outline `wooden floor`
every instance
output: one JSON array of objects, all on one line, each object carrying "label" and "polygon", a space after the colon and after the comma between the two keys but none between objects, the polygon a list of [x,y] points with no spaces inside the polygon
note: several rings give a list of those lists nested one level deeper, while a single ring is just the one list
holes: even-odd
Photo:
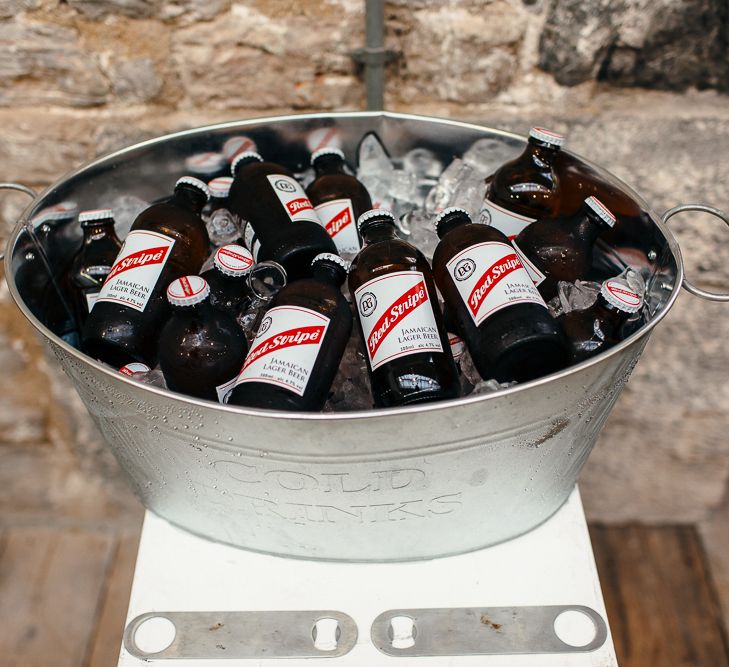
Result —
[{"label": "wooden floor", "polygon": [[[116,534],[99,531],[25,527],[0,530],[0,667],[112,667],[116,665],[138,542],[137,532]],[[693,527],[591,527],[591,533],[620,667],[729,667],[729,654],[717,597],[699,536]]]}]

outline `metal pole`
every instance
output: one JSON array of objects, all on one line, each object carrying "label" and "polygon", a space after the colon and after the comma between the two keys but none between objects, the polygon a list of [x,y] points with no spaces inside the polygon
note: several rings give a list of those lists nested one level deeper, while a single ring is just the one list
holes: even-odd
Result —
[{"label": "metal pole", "polygon": [[368,110],[384,110],[384,66],[385,62],[384,51],[384,0],[366,0],[365,73],[365,80]]}]

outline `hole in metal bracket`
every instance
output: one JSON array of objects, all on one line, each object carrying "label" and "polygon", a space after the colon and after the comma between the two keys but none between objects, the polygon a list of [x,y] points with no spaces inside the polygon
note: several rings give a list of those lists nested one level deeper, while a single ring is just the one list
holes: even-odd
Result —
[{"label": "hole in metal bracket", "polygon": [[597,628],[595,623],[592,618],[583,612],[575,610],[566,610],[559,614],[554,621],[554,631],[558,638],[566,644],[573,647],[581,647],[586,646],[592,642],[595,638],[597,633]]},{"label": "hole in metal bracket", "polygon": [[417,633],[416,627],[413,618],[406,616],[395,616],[390,619],[388,631],[388,635],[390,639],[393,649],[406,649],[414,646]]},{"label": "hole in metal bracket", "polygon": [[312,630],[312,638],[314,643],[314,647],[319,650],[329,652],[337,649],[338,644],[341,634],[341,630],[338,620],[331,618],[321,618],[316,621]]},{"label": "hole in metal bracket", "polygon": [[168,648],[174,641],[176,634],[176,628],[173,622],[166,618],[160,616],[156,616],[144,620],[136,629],[134,636],[134,642],[139,650],[145,653],[152,654],[161,652]]}]

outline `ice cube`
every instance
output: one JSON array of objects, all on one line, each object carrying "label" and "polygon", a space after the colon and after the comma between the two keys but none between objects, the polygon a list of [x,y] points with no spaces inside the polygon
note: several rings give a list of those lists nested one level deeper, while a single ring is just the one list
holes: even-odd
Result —
[{"label": "ice cube", "polygon": [[402,166],[404,170],[414,175],[419,182],[425,179],[429,179],[433,181],[437,180],[443,169],[443,165],[433,152],[425,148],[414,148],[402,157]]},{"label": "ice cube", "polygon": [[409,242],[417,248],[428,258],[432,258],[433,253],[439,241],[438,237],[433,226],[434,217],[421,209],[414,209],[400,218],[400,227]]},{"label": "ice cube", "polygon": [[437,183],[425,198],[424,207],[427,212],[433,214],[437,214],[446,208],[451,205],[452,197],[460,183],[474,180],[474,171],[472,167],[466,164],[463,160],[455,158],[442,173]]},{"label": "ice cube", "polygon": [[500,139],[486,137],[478,140],[463,154],[463,161],[484,177],[490,175],[506,162],[514,158],[523,151],[523,147],[517,143],[513,143]]},{"label": "ice cube", "polygon": [[365,410],[373,408],[373,401],[365,357],[364,349],[358,329],[355,327],[346,347],[336,376],[333,382],[329,397],[323,410],[327,412],[335,412],[353,410]]},{"label": "ice cube", "polygon": [[555,317],[577,310],[583,310],[592,306],[596,301],[600,291],[600,283],[589,281],[578,280],[574,283],[563,281],[558,281],[558,293],[556,297],[549,302],[550,310]]},{"label": "ice cube", "polygon": [[394,170],[391,160],[384,147],[375,133],[370,132],[364,137],[360,143],[358,151],[358,166],[357,177],[361,179],[362,176],[376,176],[382,179],[387,179]]},{"label": "ice cube", "polygon": [[113,211],[117,236],[122,240],[126,238],[134,221],[139,214],[150,206],[150,203],[130,194],[122,194],[115,197],[109,201],[108,205]]},{"label": "ice cube", "polygon": [[484,394],[491,393],[512,387],[518,383],[515,381],[501,383],[494,379],[487,379],[489,380],[484,380],[476,384],[473,388],[471,395]]},{"label": "ice cube", "polygon": [[225,208],[220,208],[213,211],[211,215],[206,217],[205,221],[211,244],[215,247],[218,247],[232,243],[241,236],[240,222],[237,216]]}]

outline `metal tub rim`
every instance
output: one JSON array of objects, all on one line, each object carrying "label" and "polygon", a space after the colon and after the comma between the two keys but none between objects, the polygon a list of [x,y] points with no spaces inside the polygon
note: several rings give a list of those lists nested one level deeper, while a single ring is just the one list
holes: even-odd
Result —
[{"label": "metal tub rim", "polygon": [[20,310],[38,332],[68,354],[112,379],[192,407],[213,408],[222,412],[268,419],[326,422],[339,421],[353,422],[373,417],[413,415],[499,399],[546,385],[556,384],[561,380],[616,355],[651,333],[672,307],[684,282],[684,267],[679,245],[667,226],[646,204],[642,197],[620,179],[614,177],[621,186],[642,204],[661,233],[676,262],[676,277],[671,292],[662,308],[639,329],[611,349],[583,362],[568,367],[558,372],[496,392],[412,406],[338,412],[300,412],[254,409],[221,404],[184,395],[168,390],[141,384],[87,355],[58,337],[35,317],[19,294],[11,264],[14,248],[24,228],[22,223],[35,205],[60,185],[116,158],[175,139],[219,130],[243,128],[264,123],[283,123],[294,120],[318,120],[334,118],[385,118],[443,124],[481,132],[485,131],[524,142],[523,136],[482,125],[430,116],[394,112],[374,111],[295,114],[279,116],[268,116],[201,126],[156,137],[104,155],[89,161],[64,175],[37,195],[25,208],[8,239],[5,254],[5,276],[11,296]]}]

